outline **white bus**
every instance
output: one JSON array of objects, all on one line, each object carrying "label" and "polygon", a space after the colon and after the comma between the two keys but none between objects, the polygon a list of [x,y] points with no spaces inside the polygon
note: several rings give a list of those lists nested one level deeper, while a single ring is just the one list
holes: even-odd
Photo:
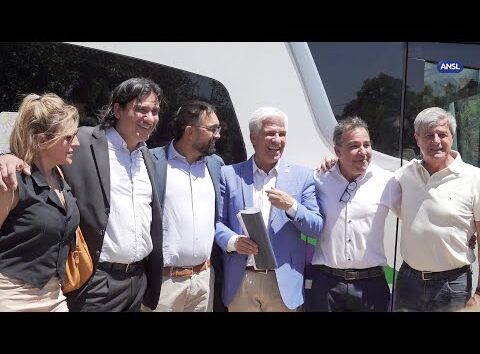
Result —
[{"label": "white bus", "polygon": [[[313,168],[326,156],[333,155],[332,134],[337,121],[350,115],[359,115],[369,124],[374,150],[373,163],[393,171],[419,153],[413,137],[413,119],[423,108],[434,105],[443,107],[455,114],[458,124],[455,146],[465,161],[477,166],[480,162],[480,47],[478,43],[349,42],[245,43],[134,42],[84,42],[80,43],[0,43],[0,112],[16,112],[20,99],[19,94],[30,93],[55,92],[76,105],[81,111],[81,125],[94,125],[96,111],[106,103],[111,89],[127,78],[141,76],[152,78],[165,90],[168,105],[162,110],[159,127],[147,144],[152,147],[165,144],[171,137],[168,127],[172,114],[185,100],[196,98],[211,102],[217,107],[222,124],[222,138],[218,144],[218,151],[227,164],[242,161],[253,153],[248,136],[248,118],[254,110],[263,105],[277,106],[289,115],[288,141],[284,156],[290,160]],[[392,283],[394,271],[402,264],[397,249],[397,220],[390,214],[386,224],[385,247],[389,265],[385,268],[387,279]],[[456,73],[440,73],[438,62],[460,62],[463,70]],[[310,253],[313,240],[306,236],[306,244]],[[1,121],[9,115],[0,115],[0,127],[9,125]]]}]

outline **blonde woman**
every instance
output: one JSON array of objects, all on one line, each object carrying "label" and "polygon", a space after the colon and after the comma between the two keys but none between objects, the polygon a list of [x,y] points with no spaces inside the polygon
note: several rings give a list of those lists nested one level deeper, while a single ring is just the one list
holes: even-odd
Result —
[{"label": "blonde woman", "polygon": [[55,94],[49,93],[43,95],[29,94],[23,100],[10,139],[10,151],[32,166],[30,177],[17,172],[18,188],[14,191],[0,191],[0,311],[68,311],[65,297],[62,292],[61,285],[65,270],[66,259],[70,245],[80,220],[78,209],[70,188],[57,171],[57,165],[67,165],[72,163],[73,152],[79,145],[77,134],[79,115],[75,107],[67,104]]}]

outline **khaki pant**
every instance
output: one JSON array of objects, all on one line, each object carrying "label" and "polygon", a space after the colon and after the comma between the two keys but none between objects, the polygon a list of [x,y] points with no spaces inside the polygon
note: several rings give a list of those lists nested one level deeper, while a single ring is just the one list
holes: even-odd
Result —
[{"label": "khaki pant", "polygon": [[[213,300],[214,292],[213,292],[215,277],[213,266],[203,271],[190,277],[168,277],[164,276],[158,305],[154,312],[212,312],[213,308]],[[142,305],[142,311],[147,312],[152,312],[152,310]]]},{"label": "khaki pant", "polygon": [[36,288],[17,279],[0,274],[0,312],[11,312],[15,311],[36,312],[68,312],[68,308],[66,303],[66,299],[62,292],[59,278],[52,277],[42,289]]},{"label": "khaki pant", "polygon": [[229,312],[296,312],[296,308],[292,310],[286,307],[281,297],[276,278],[275,271],[267,271],[269,273],[246,270],[241,286],[229,306],[228,305]]}]

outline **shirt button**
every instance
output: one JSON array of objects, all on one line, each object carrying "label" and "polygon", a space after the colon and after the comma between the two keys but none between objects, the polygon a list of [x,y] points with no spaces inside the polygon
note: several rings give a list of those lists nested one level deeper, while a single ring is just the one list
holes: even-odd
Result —
[{"label": "shirt button", "polygon": [[351,239],[347,239],[347,242],[350,243],[351,241]]},{"label": "shirt button", "polygon": [[349,261],[351,261],[351,258],[346,259]]},{"label": "shirt button", "polygon": [[104,235],[105,230],[101,229],[99,230],[98,231],[98,235],[102,236],[103,235]]},{"label": "shirt button", "polygon": [[348,223],[351,223],[352,221],[353,220],[348,220]]}]

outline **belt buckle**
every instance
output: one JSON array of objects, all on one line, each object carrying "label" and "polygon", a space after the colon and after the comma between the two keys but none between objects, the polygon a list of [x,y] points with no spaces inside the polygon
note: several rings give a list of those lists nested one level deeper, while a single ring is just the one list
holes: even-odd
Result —
[{"label": "belt buckle", "polygon": [[[192,277],[194,273],[194,269],[193,271],[194,266],[184,266],[180,267],[172,267],[172,272],[171,270],[172,275],[175,274],[175,277],[181,276],[179,277],[185,276]],[[191,272],[191,274],[189,275],[182,275],[181,271],[187,271],[185,270],[190,270]],[[180,275],[178,275],[178,272],[180,272]]]},{"label": "belt buckle", "polygon": [[351,270],[347,270],[346,272],[345,270],[344,279],[347,280],[353,280],[357,279],[358,275],[358,271]]},{"label": "belt buckle", "polygon": [[432,279],[427,279],[425,278],[425,274],[429,274],[434,272],[427,271],[423,271],[421,272],[422,276],[422,280],[424,281],[428,281]]}]

